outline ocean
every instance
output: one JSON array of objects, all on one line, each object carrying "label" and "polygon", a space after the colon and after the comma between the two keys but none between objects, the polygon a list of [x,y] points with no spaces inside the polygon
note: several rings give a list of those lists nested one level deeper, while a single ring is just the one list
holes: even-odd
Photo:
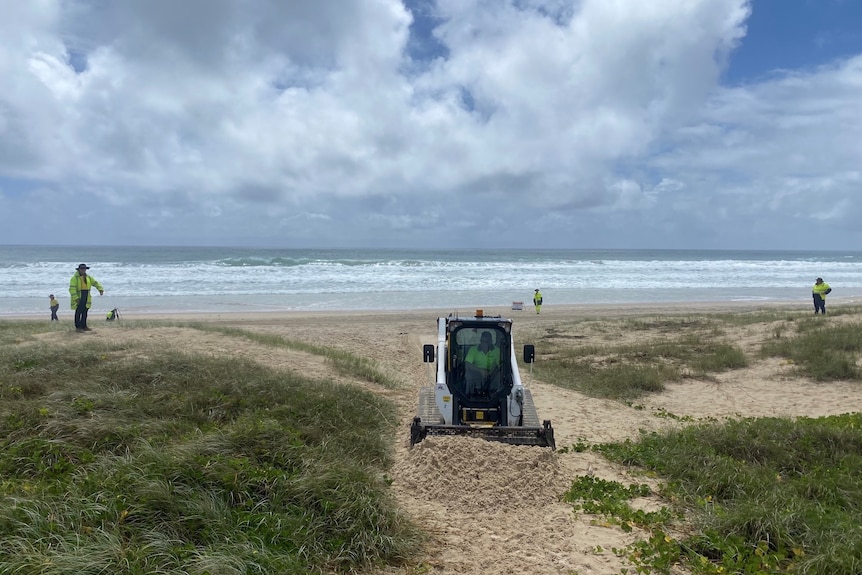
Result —
[{"label": "ocean", "polygon": [[813,252],[687,250],[488,250],[274,249],[195,247],[92,247],[0,246],[0,316],[49,316],[48,295],[54,293],[61,302],[61,315],[70,313],[68,282],[79,262],[89,264],[91,274],[103,284],[106,294],[95,298],[92,313],[114,309],[133,314],[429,309],[466,310],[523,302],[529,310],[534,288],[542,290],[547,311],[555,304],[625,304],[707,302],[808,302],[814,279],[820,276],[834,288],[829,299],[862,300],[862,252],[827,251]]}]

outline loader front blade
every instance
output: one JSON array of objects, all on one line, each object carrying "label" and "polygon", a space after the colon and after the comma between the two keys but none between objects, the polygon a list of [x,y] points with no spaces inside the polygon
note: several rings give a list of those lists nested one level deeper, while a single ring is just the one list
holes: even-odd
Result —
[{"label": "loader front blade", "polygon": [[429,435],[435,436],[452,435],[468,436],[515,445],[530,445],[555,448],[554,430],[549,420],[545,420],[541,427],[506,427],[502,426],[484,427],[477,427],[465,425],[423,424],[420,417],[415,417],[411,426],[411,447]]}]

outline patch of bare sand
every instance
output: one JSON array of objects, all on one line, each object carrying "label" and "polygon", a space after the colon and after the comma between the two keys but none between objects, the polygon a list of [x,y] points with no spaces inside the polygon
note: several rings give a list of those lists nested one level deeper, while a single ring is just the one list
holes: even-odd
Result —
[{"label": "patch of bare sand", "polygon": [[[392,492],[399,504],[430,537],[424,556],[408,567],[379,569],[374,575],[390,575],[423,572],[442,575],[498,573],[515,574],[611,574],[631,565],[611,552],[645,536],[596,522],[594,517],[577,515],[559,497],[577,476],[589,474],[627,484],[644,478],[632,478],[627,470],[591,453],[556,452],[536,447],[519,447],[461,437],[432,437],[409,449],[409,426],[416,409],[418,388],[430,382],[434,372],[422,362],[421,345],[435,342],[435,318],[449,311],[407,311],[403,312],[292,314],[272,316],[230,316],[193,318],[345,350],[370,359],[398,382],[397,390],[386,390],[365,382],[353,382],[386,395],[398,405],[400,422],[396,431]],[[758,359],[748,368],[721,374],[710,381],[687,380],[629,406],[618,402],[585,397],[580,393],[541,383],[527,373],[521,374],[533,395],[540,418],[552,420],[559,448],[581,441],[599,443],[637,437],[637,433],[682,425],[678,418],[659,416],[663,413],[700,418],[777,415],[818,416],[845,412],[862,405],[862,389],[855,383],[816,384],[796,377],[786,361]],[[516,343],[534,342],[541,353],[541,342],[531,339],[554,329],[576,341],[605,342],[623,339],[632,344],[647,336],[627,329],[619,321],[658,314],[693,314],[746,310],[744,306],[713,305],[582,308],[546,308],[542,316],[486,308],[485,314],[515,315]],[[313,378],[343,380],[321,356],[258,344],[241,338],[183,328],[131,330],[101,328],[95,337],[116,340],[126,338],[131,347],[148,340],[178,350],[229,356],[238,355],[280,369],[295,370]],[[756,341],[750,325],[726,336],[752,346]],[[643,501],[642,506],[659,505],[659,501]],[[587,316],[598,321],[582,323]]]}]

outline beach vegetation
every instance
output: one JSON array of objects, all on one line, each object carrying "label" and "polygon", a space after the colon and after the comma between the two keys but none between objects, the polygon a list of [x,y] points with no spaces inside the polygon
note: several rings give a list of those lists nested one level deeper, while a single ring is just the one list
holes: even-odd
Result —
[{"label": "beach vegetation", "polygon": [[812,318],[806,321],[798,322],[798,330],[792,333],[782,334],[764,343],[761,349],[762,356],[783,357],[791,361],[796,367],[799,374],[819,382],[839,380],[857,380],[862,379],[859,363],[862,358],[862,327],[857,323],[832,323],[825,325],[816,318]]},{"label": "beach vegetation", "polygon": [[663,336],[639,343],[627,343],[597,346],[591,345],[574,346],[560,343],[554,338],[544,339],[541,354],[533,369],[536,377],[548,383],[579,391],[591,396],[621,400],[632,400],[649,393],[663,391],[666,382],[677,382],[687,377],[707,377],[712,374],[749,365],[747,357],[739,347],[716,338],[712,339],[699,333],[691,334],[682,333],[672,337]]},{"label": "beach vegetation", "polygon": [[398,382],[392,377],[381,371],[373,361],[340,349],[317,345],[307,342],[287,339],[275,334],[256,332],[244,329],[200,323],[195,323],[188,326],[199,330],[222,333],[232,337],[241,337],[263,345],[274,347],[281,347],[324,357],[342,374],[376,384],[389,389],[398,388]]},{"label": "beach vegetation", "polygon": [[600,516],[605,523],[642,528],[648,536],[616,552],[628,558],[641,573],[669,573],[680,564],[697,574],[737,573],[747,575],[782,573],[853,575],[862,572],[862,428],[862,416],[859,412],[819,418],[753,418],[702,423],[660,433],[644,433],[639,439],[590,446],[612,460],[632,467],[633,473],[653,473],[665,482],[659,492],[670,505],[651,512],[634,510],[628,500],[652,493],[643,483],[626,487],[616,482],[587,477],[577,477],[563,499],[572,503],[576,512]]},{"label": "beach vegetation", "polygon": [[50,346],[38,342],[39,328],[20,321],[0,323],[0,336],[6,343],[0,350],[0,573],[117,573],[138,574],[187,573],[316,573],[353,572],[373,565],[402,563],[418,549],[422,537],[391,499],[387,480],[396,415],[392,402],[356,386],[306,379],[296,373],[277,371],[236,357],[219,358],[136,344],[134,349],[90,339],[85,346]]},{"label": "beach vegetation", "polygon": [[[266,368],[244,359],[204,357],[162,347],[88,341],[86,347],[46,345],[57,327],[45,322],[0,322],[0,556],[0,573],[348,573],[395,565],[406,573],[432,572],[431,564],[416,561],[424,538],[399,510],[390,493],[391,439],[398,436],[396,407],[366,386],[347,386]],[[560,453],[597,453],[623,466],[646,483],[622,484],[592,476],[576,477],[563,497],[578,514],[594,515],[598,524],[644,535],[629,546],[609,549],[632,564],[620,573],[669,573],[766,575],[776,573],[848,575],[862,572],[862,413],[815,418],[695,418],[654,408],[653,416],[668,420],[673,430],[643,433],[635,439],[600,445],[580,436]],[[783,357],[799,375],[817,382],[860,380],[861,329],[848,312],[832,307],[827,318],[782,311],[693,316],[594,322],[555,323],[538,336],[539,361],[530,367],[537,379],[598,397],[614,398],[636,410],[650,409],[635,400],[686,378],[707,378],[766,358]],[[373,362],[350,353],[249,329],[188,323],[172,325],[321,356],[347,378],[389,389],[399,385]],[[139,329],[133,322],[111,329]]]},{"label": "beach vegetation", "polygon": [[712,314],[713,321],[715,321],[726,327],[743,327],[761,324],[772,324],[796,321],[800,316],[799,310],[791,309],[761,309],[749,311],[723,312]]},{"label": "beach vegetation", "polygon": [[[820,318],[811,318],[811,309],[806,307],[803,312],[796,308],[779,307],[772,309],[757,309],[746,311],[720,312],[708,314],[712,321],[726,327],[742,327],[760,324],[769,325],[786,323],[790,324],[802,320],[814,319],[815,321]],[[856,316],[862,314],[862,306],[842,305],[829,305],[829,317]]]},{"label": "beach vegetation", "polygon": [[681,330],[693,331],[716,327],[716,321],[708,316],[701,314],[699,315],[664,316],[630,317],[620,319],[615,326],[615,330],[632,331],[646,331],[664,333],[677,333]]},{"label": "beach vegetation", "polygon": [[[862,573],[862,425],[862,414],[858,412],[818,418],[695,418],[665,414],[681,424],[662,432],[643,432],[639,439],[598,445],[581,440],[563,451],[591,451],[628,466],[632,473],[663,482],[654,495],[661,495],[666,506],[653,515],[638,514],[628,501],[642,488],[578,477],[564,496],[578,513],[596,514],[601,524],[638,527],[646,536],[615,553],[630,560],[636,573],[673,573],[681,565],[694,574],[736,573],[750,575],[781,573],[848,575]],[[862,334],[851,310],[835,310],[828,318],[801,316],[797,310],[713,315],[700,321],[639,318],[620,322],[638,333],[620,332],[617,344],[609,336],[613,322],[603,322],[601,330],[589,331],[584,322],[557,324],[543,336],[533,374],[541,380],[595,396],[616,398],[637,410],[636,400],[645,390],[629,372],[630,384],[599,385],[593,372],[606,368],[606,374],[623,373],[622,365],[638,371],[646,366],[664,369],[661,384],[742,368],[764,358],[785,357],[799,375],[818,383],[840,380],[859,381],[862,352]]]},{"label": "beach vegetation", "polygon": [[5,346],[37,341],[41,334],[64,330],[65,329],[51,322],[39,321],[30,321],[23,320],[19,321],[0,321],[0,346],[5,347]]},{"label": "beach vegetation", "polygon": [[[859,308],[835,307],[829,319],[842,316],[839,321],[828,321],[826,317],[800,317],[798,310],[776,310],[673,317],[669,316],[622,318],[616,322],[587,320],[550,326],[534,335],[539,342],[537,360],[532,368],[535,376],[545,382],[596,397],[633,401],[646,394],[663,391],[667,383],[680,382],[688,378],[711,379],[721,372],[748,367],[752,361],[766,357],[782,357],[793,363],[799,376],[819,382],[862,379],[862,330],[854,318],[854,312],[862,313]],[[614,333],[618,342],[608,338]]]}]

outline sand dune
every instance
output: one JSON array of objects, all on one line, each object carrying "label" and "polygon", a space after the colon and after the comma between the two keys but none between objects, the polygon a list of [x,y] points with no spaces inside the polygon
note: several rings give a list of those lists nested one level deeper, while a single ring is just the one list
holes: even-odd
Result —
[{"label": "sand dune", "polygon": [[[341,349],[372,359],[399,383],[396,390],[364,385],[394,400],[399,410],[392,489],[396,500],[431,537],[424,559],[410,571],[395,568],[379,571],[381,575],[418,572],[452,575],[489,573],[522,574],[618,573],[627,563],[611,552],[645,535],[595,523],[591,517],[577,516],[558,498],[578,475],[590,474],[627,483],[644,480],[592,453],[555,453],[543,448],[510,446],[469,438],[429,438],[413,448],[409,448],[409,424],[415,412],[418,388],[431,380],[431,368],[422,362],[421,345],[435,342],[435,318],[452,310],[395,312],[181,316],[171,318],[218,323]],[[689,380],[668,386],[668,391],[639,400],[639,409],[613,401],[596,399],[536,381],[529,372],[521,373],[526,385],[531,388],[540,418],[553,420],[558,448],[582,441],[597,443],[636,437],[640,430],[657,430],[681,424],[678,418],[657,417],[660,411],[696,418],[772,415],[823,415],[841,413],[862,405],[862,388],[856,384],[842,383],[816,384],[794,376],[787,362],[771,359],[754,361],[750,367],[722,374],[710,381]],[[719,304],[593,308],[545,306],[542,316],[523,311],[485,309],[486,314],[514,315],[516,340],[519,345],[551,328],[596,341],[610,337],[625,337],[636,343],[638,335],[624,332],[621,319],[650,315],[709,313],[750,308]],[[87,337],[134,341],[149,338],[172,348],[217,355],[236,354],[279,369],[296,370],[314,378],[342,379],[320,356],[256,344],[246,340],[182,327],[126,330],[108,324]],[[730,338],[757,338],[748,327]],[[572,323],[589,317],[595,320],[588,325]],[[641,505],[658,505],[658,501],[641,501]],[[138,320],[133,317],[122,320],[130,324]]]}]

